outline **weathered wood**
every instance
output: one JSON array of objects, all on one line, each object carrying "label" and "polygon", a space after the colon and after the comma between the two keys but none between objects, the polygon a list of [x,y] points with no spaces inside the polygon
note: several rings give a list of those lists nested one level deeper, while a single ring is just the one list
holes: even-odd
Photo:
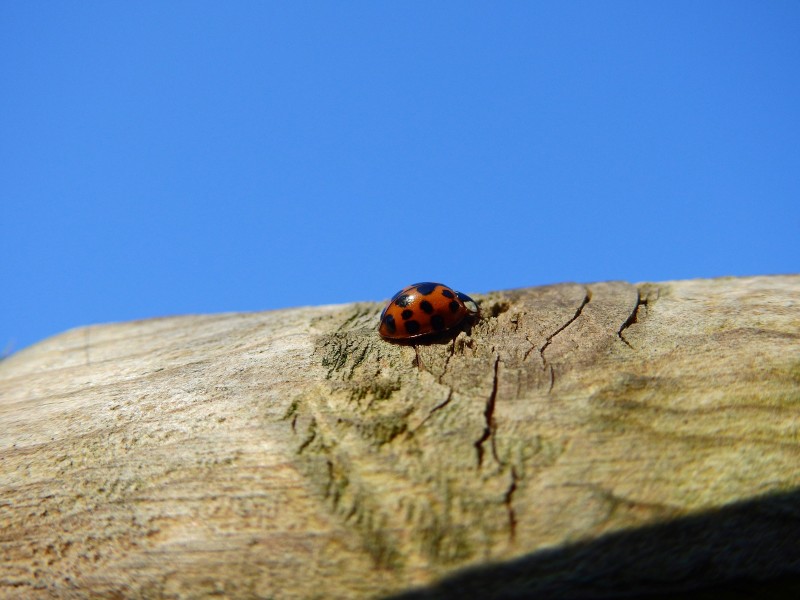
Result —
[{"label": "weathered wood", "polygon": [[375,335],[378,302],[259,313],[180,317],[80,328],[52,338],[0,362],[0,597],[256,598],[359,598],[408,592],[408,597],[605,597],[623,591],[655,593],[716,587],[734,592],[758,585],[780,594],[800,588],[800,275],[631,285],[626,283],[567,284],[478,295],[482,320],[454,339],[416,346],[389,344]]}]

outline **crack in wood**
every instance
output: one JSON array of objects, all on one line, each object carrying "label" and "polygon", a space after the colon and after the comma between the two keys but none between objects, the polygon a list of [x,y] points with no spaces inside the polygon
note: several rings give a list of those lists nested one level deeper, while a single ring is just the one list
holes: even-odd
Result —
[{"label": "crack in wood", "polygon": [[444,365],[441,373],[438,377],[438,381],[441,385],[444,375],[446,374],[450,361],[454,355],[455,351],[456,339],[454,338],[450,345],[450,351],[445,360],[445,364]]},{"label": "crack in wood", "polygon": [[[484,430],[481,436],[474,444],[477,455],[477,466],[479,470],[482,466],[484,452],[483,445],[492,435],[496,433],[496,424],[494,418],[494,412],[498,387],[498,382],[499,354],[495,354],[493,373],[493,381],[492,390],[486,403],[486,407],[484,411],[485,425]],[[493,440],[492,445],[492,452],[496,461],[500,463],[499,459],[497,455],[496,447]]]},{"label": "crack in wood", "polygon": [[646,303],[646,300],[642,301],[641,292],[637,292],[637,299],[636,303],[628,317],[622,324],[618,330],[617,333],[618,338],[630,348],[633,349],[633,347],[623,334],[623,331],[638,321],[638,314],[639,307]]},{"label": "crack in wood", "polygon": [[579,318],[584,308],[591,300],[592,294],[590,289],[587,286],[584,298],[582,302],[571,319],[546,338],[545,344],[539,348],[539,352],[542,357],[543,361],[547,364],[544,354],[545,351],[555,337],[566,329]]},{"label": "crack in wood", "polygon": [[317,435],[317,424],[315,419],[312,419],[308,427],[308,434],[305,440],[303,441],[298,449],[297,454],[302,454],[309,445],[316,439]]},{"label": "crack in wood", "polygon": [[517,488],[517,483],[519,479],[515,468],[511,467],[511,482],[504,496],[504,503],[507,509],[509,525],[509,537],[511,542],[515,541],[517,520],[513,504],[513,496]]},{"label": "crack in wood", "polygon": [[622,342],[626,344],[629,348],[634,349],[633,347],[623,334],[625,330],[634,324],[639,323],[639,313],[641,307],[648,307],[649,300],[648,296],[643,298],[641,289],[637,289],[637,301],[630,314],[617,331],[617,335]]},{"label": "crack in wood", "polygon": [[413,434],[423,427],[427,421],[431,418],[433,414],[444,408],[451,402],[453,395],[453,389],[449,388],[448,394],[445,400],[431,409],[428,414],[410,433]]},{"label": "crack in wood", "polygon": [[454,389],[450,388],[447,398],[443,402],[431,409],[428,416],[429,416],[445,407],[451,402],[453,394],[453,390]]},{"label": "crack in wood", "polygon": [[[545,357],[545,352],[555,337],[565,330],[580,317],[585,306],[591,301],[592,293],[590,288],[586,285],[584,298],[581,303],[577,308],[575,314],[565,323],[550,335],[546,337],[545,342],[538,350],[542,363],[542,368],[546,370],[549,368],[550,380],[548,392],[549,394],[554,387],[555,375],[554,370]],[[522,360],[525,361],[536,347],[529,338],[526,338],[531,345]]]}]

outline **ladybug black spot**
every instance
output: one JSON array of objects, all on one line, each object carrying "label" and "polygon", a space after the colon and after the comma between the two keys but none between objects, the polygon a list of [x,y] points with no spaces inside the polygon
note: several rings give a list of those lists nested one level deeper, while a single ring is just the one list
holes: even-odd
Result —
[{"label": "ladybug black spot", "polygon": [[455,295],[450,290],[446,289],[442,289],[442,295],[447,298],[451,300],[455,298]]},{"label": "ladybug black spot", "polygon": [[422,311],[429,315],[433,313],[434,309],[431,303],[426,300],[422,300],[420,304],[420,307]]},{"label": "ladybug black spot", "polygon": [[390,333],[396,333],[396,325],[394,317],[391,315],[387,315],[383,321],[384,325],[386,326]]},{"label": "ladybug black spot", "polygon": [[426,282],[415,285],[417,290],[421,295],[428,295],[432,293],[436,288],[438,284],[430,282]]},{"label": "ladybug black spot", "polygon": [[445,323],[444,319],[442,315],[436,314],[431,319],[431,324],[434,330],[439,331],[443,330],[445,327]]},{"label": "ladybug black spot", "polygon": [[406,295],[401,295],[394,301],[397,306],[404,307],[408,306],[413,300],[413,296],[405,294]]},{"label": "ladybug black spot", "polygon": [[401,316],[403,320],[407,320],[411,318],[413,315],[413,311],[409,309],[406,309],[402,311]]},{"label": "ladybug black spot", "polygon": [[420,328],[420,323],[415,320],[410,320],[405,323],[405,328],[408,334],[413,335],[419,332]]},{"label": "ladybug black spot", "polygon": [[454,300],[449,303],[449,308],[452,313],[457,313],[460,308],[460,304],[456,301]]}]

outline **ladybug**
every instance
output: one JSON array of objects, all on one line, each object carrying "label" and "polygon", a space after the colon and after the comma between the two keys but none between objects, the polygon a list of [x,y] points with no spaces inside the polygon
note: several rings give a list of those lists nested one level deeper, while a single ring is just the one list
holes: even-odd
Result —
[{"label": "ladybug", "polygon": [[423,282],[408,286],[395,294],[383,310],[380,317],[379,333],[384,339],[399,340],[406,340],[453,329],[468,319],[472,320],[479,316],[478,305],[468,296],[440,283]]}]

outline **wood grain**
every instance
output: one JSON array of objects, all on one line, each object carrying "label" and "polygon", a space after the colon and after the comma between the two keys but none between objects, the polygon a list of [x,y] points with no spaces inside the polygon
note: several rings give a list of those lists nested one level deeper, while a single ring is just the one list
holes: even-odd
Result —
[{"label": "wood grain", "polygon": [[416,346],[389,344],[375,335],[380,302],[244,314],[193,316],[84,327],[55,337],[0,361],[0,598],[30,598],[373,598],[397,594],[409,597],[610,597],[624,590],[639,593],[746,591],[753,582],[780,595],[800,588],[800,362],[800,275],[637,284],[618,282],[561,285],[478,294],[483,319],[454,338]]}]

